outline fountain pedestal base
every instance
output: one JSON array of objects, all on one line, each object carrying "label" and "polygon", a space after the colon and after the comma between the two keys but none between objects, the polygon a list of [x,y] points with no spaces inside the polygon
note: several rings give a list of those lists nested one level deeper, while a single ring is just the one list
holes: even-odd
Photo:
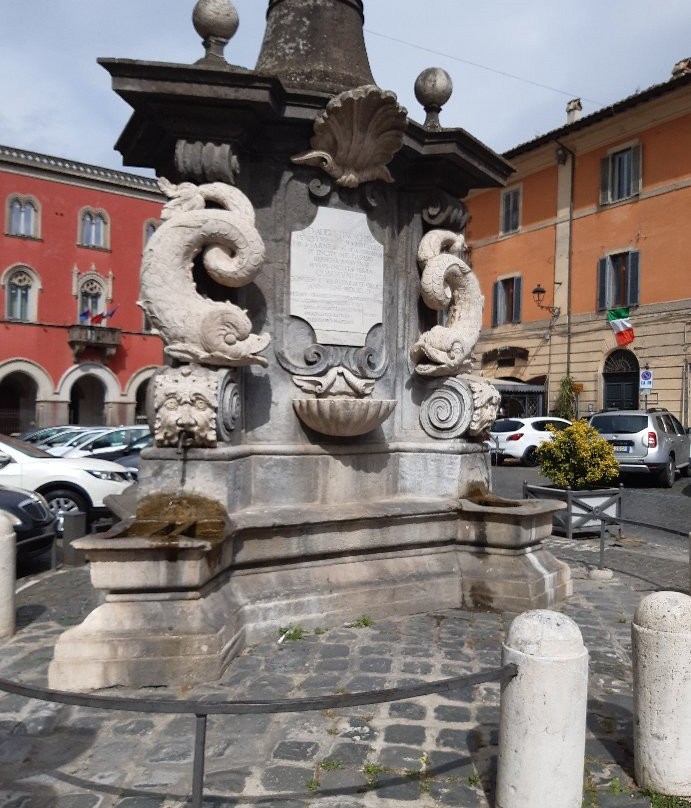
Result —
[{"label": "fountain pedestal base", "polygon": [[[571,593],[570,569],[541,547],[542,540],[551,533],[552,514],[561,504],[533,500],[520,502],[493,499],[491,504],[460,500],[452,501],[392,500],[371,503],[357,515],[339,506],[340,519],[321,509],[321,518],[301,510],[301,524],[291,523],[290,514],[236,514],[233,520],[235,531],[225,542],[225,552],[211,544],[207,553],[215,559],[230,557],[229,541],[243,562],[206,579],[214,565],[203,560],[189,569],[203,572],[194,586],[188,577],[175,588],[156,588],[155,565],[163,567],[158,581],[165,581],[166,555],[177,551],[170,546],[156,559],[149,542],[130,539],[129,547],[114,548],[123,538],[91,536],[77,542],[91,556],[92,578],[102,589],[110,579],[106,600],[80,625],[65,632],[58,641],[48,677],[52,688],[84,690],[115,686],[186,685],[219,679],[230,660],[246,646],[289,625],[309,628],[337,626],[366,614],[374,621],[388,616],[462,607],[517,611],[555,606]],[[127,572],[141,563],[147,575],[129,577],[131,589],[126,590]],[[190,552],[183,540],[179,552]]]}]

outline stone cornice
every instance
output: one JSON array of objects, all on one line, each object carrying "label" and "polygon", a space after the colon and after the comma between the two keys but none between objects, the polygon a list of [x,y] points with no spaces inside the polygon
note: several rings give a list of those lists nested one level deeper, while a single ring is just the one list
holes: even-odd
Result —
[{"label": "stone cornice", "polygon": [[67,159],[7,146],[0,145],[0,170],[4,169],[19,173],[27,171],[37,176],[48,175],[51,179],[83,181],[91,186],[95,184],[109,186],[112,190],[125,191],[129,190],[148,193],[158,199],[162,196],[154,179]]}]

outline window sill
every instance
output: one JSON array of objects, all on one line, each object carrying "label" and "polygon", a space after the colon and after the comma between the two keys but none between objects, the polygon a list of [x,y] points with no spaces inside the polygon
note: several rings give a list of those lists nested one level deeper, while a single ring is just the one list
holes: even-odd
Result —
[{"label": "window sill", "polygon": [[640,199],[640,193],[637,193],[630,196],[619,199],[602,202],[599,203],[599,208],[602,209],[620,206]]},{"label": "window sill", "polygon": [[111,252],[111,247],[105,247],[93,245],[89,245],[78,243],[77,246],[81,248],[94,251],[105,252]]},{"label": "window sill", "polygon": [[7,237],[14,238],[27,241],[35,241],[39,242],[42,241],[42,237],[31,235],[18,234],[6,232],[5,234]]}]

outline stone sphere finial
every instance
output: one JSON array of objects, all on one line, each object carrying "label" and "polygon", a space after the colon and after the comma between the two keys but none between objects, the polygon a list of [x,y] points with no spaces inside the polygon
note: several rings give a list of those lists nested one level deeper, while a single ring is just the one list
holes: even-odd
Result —
[{"label": "stone sphere finial", "polygon": [[421,103],[427,114],[424,126],[430,130],[441,130],[441,126],[439,118],[439,114],[443,106],[450,99],[453,89],[452,79],[447,72],[441,68],[431,67],[422,71],[416,80],[414,89],[417,100]]},{"label": "stone sphere finial", "polygon": [[227,64],[224,55],[224,48],[236,32],[239,25],[239,18],[236,8],[230,0],[198,0],[192,14],[192,18],[195,29],[202,38],[206,52],[204,57],[198,60],[197,64],[212,64],[217,63]]}]

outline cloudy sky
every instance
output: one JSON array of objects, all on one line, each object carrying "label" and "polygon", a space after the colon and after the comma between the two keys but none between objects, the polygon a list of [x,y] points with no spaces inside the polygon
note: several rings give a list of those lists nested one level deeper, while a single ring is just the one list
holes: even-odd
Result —
[{"label": "cloudy sky", "polygon": [[[441,115],[444,126],[461,126],[499,153],[565,123],[565,104],[571,97],[582,97],[584,115],[669,78],[674,62],[691,55],[691,2],[687,0],[569,0],[480,0],[471,4],[465,0],[365,0],[367,46],[374,76],[380,87],[395,91],[413,119],[425,119],[412,91],[418,72],[432,65],[446,68],[454,81],[454,94]],[[122,157],[112,148],[129,116],[130,108],[112,92],[108,73],[95,62],[98,56],[189,63],[203,55],[202,45],[190,22],[194,0],[0,0],[0,143],[119,169]],[[254,67],[262,38],[267,0],[234,0],[240,16],[240,29],[225,51],[229,62]]]}]

